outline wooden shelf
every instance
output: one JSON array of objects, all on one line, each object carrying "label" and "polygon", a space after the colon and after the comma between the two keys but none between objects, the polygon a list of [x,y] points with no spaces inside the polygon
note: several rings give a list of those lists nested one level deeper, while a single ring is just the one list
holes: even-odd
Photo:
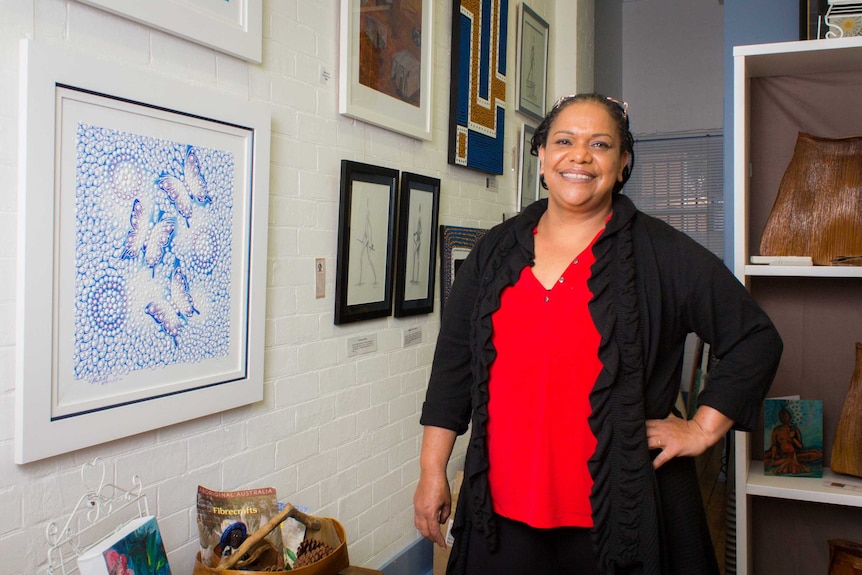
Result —
[{"label": "wooden shelf", "polygon": [[[862,507],[862,478],[856,478],[836,474],[826,467],[823,471],[823,478],[785,477],[764,475],[762,461],[751,461],[746,488],[747,494],[751,495],[857,507]],[[825,485],[826,481],[855,485],[858,490]]]},{"label": "wooden shelf", "polygon": [[746,265],[744,268],[744,275],[749,276],[803,277],[828,277],[845,278],[862,277],[862,266],[804,266],[762,265]]},{"label": "wooden shelf", "polygon": [[[826,266],[752,265],[748,257],[757,249],[751,238],[760,233],[779,187],[781,172],[792,153],[792,142],[798,132],[821,127],[834,137],[862,131],[862,120],[847,109],[846,101],[857,101],[862,94],[862,37],[739,46],[734,48],[734,143],[733,166],[734,198],[734,253],[733,270],[738,279],[751,288],[751,278],[776,278],[757,282],[756,295],[762,298],[761,304],[780,314],[773,318],[784,329],[785,355],[782,360],[784,382],[797,392],[801,389],[834,405],[837,393],[846,394],[846,375],[836,378],[833,361],[822,370],[817,358],[824,356],[818,346],[833,350],[862,340],[862,328],[856,319],[862,312],[855,303],[862,297],[862,285],[851,278],[862,278],[862,266]],[[862,485],[862,478],[837,475],[824,468],[824,478],[808,478],[764,476],[762,461],[751,460],[753,443],[749,433],[735,433],[734,476],[736,484],[736,563],[738,575],[751,575],[754,569],[751,498],[762,497],[841,506],[862,510],[862,491],[826,485],[823,480]],[[811,105],[811,117],[791,107],[786,112],[781,104],[799,99]],[[836,85],[828,91],[811,89],[827,78]],[[831,321],[835,326],[833,330],[812,329],[816,322]],[[824,378],[804,387],[805,378]],[[826,281],[794,281],[798,278],[822,278]],[[812,331],[820,335],[820,339],[812,342]],[[829,92],[825,102],[821,101],[824,91]]]}]

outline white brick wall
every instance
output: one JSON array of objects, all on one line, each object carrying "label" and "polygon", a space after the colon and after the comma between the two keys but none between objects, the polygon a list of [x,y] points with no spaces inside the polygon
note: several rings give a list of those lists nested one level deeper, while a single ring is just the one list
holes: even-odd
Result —
[{"label": "white brick wall", "polygon": [[[512,162],[521,118],[511,111],[507,116],[505,171],[495,191],[485,189],[485,175],[447,165],[448,102],[451,1],[435,0],[435,48],[433,142],[420,142],[337,114],[338,0],[264,0],[263,64],[254,65],[84,5],[75,0],[0,0],[0,279],[0,570],[5,575],[45,573],[46,564],[45,524],[70,512],[81,491],[80,465],[99,456],[114,470],[116,481],[127,484],[135,473],[145,481],[152,511],[157,513],[174,573],[190,573],[197,545],[195,490],[198,483],[219,490],[273,485],[282,500],[309,507],[313,513],[337,517],[347,528],[352,563],[380,567],[418,537],[412,521],[412,493],[416,483],[421,430],[418,421],[438,326],[438,314],[402,319],[386,318],[342,327],[333,325],[340,162],[344,158],[437,176],[442,180],[441,224],[490,227],[514,209],[516,178]],[[16,276],[18,89],[18,39],[27,37],[79,53],[117,61],[148,74],[168,76],[271,104],[272,114],[265,376],[265,399],[260,403],[22,466],[13,463]],[[377,333],[378,351],[370,355],[347,358],[347,337]],[[510,0],[509,101],[514,97],[517,2]],[[326,298],[315,299],[314,258],[326,258]],[[403,349],[403,329],[422,325],[423,343]],[[540,13],[548,14],[554,0],[532,2]],[[459,442],[450,473],[460,465],[465,442]],[[321,67],[332,76],[327,84],[320,83]]]}]

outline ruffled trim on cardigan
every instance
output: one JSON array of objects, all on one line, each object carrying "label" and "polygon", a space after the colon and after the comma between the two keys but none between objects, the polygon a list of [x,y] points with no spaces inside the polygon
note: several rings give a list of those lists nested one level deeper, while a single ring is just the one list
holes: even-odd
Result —
[{"label": "ruffled trim on cardigan", "polygon": [[[471,367],[473,382],[471,389],[473,410],[471,436],[467,449],[467,462],[464,479],[470,499],[470,518],[460,517],[457,513],[454,528],[456,547],[464,544],[464,540],[458,541],[458,534],[474,522],[484,535],[490,550],[496,550],[498,542],[488,478],[487,433],[489,390],[489,369],[496,356],[496,351],[492,343],[493,326],[492,315],[500,306],[502,291],[516,282],[523,267],[533,263],[534,253],[531,249],[532,231],[545,209],[545,203],[537,202],[527,208],[517,217],[507,221],[486,233],[474,249],[482,253],[487,252],[489,257],[483,267],[471,318],[473,334],[471,338]],[[461,562],[454,571],[459,572],[464,569]]]},{"label": "ruffled trim on cardigan", "polygon": [[644,425],[644,354],[631,226],[631,214],[620,204],[615,216],[594,248],[596,259],[588,285],[593,294],[590,310],[602,338],[598,354],[603,366],[590,397],[592,412],[588,421],[597,440],[597,449],[587,464],[595,481],[591,497],[598,564],[602,573],[659,573],[658,527],[653,485],[644,485],[652,475]]}]

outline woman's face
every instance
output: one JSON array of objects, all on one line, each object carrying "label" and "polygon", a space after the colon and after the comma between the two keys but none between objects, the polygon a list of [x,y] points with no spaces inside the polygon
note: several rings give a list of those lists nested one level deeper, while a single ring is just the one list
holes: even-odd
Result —
[{"label": "woman's face", "polygon": [[540,172],[544,176],[549,192],[549,201],[569,209],[600,209],[611,205],[613,189],[617,181],[622,181],[622,173],[628,160],[628,154],[622,152],[622,143],[615,122],[602,104],[587,101],[571,103],[561,110],[550,126],[545,146],[539,148]]}]

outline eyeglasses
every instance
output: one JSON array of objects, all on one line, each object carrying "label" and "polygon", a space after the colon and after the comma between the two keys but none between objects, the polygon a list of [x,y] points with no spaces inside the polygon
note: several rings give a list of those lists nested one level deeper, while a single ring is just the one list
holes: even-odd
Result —
[{"label": "eyeglasses", "polygon": [[[621,110],[625,119],[628,119],[628,103],[624,101],[616,99],[612,97],[605,97],[608,101],[618,106]],[[566,102],[578,96],[577,94],[572,94],[570,95],[562,96],[553,104],[553,110],[559,107]]]},{"label": "eyeglasses", "polygon": [[606,97],[607,100],[615,104],[621,108],[623,113],[624,118],[628,119],[628,103],[624,101],[616,99],[612,97]]}]

